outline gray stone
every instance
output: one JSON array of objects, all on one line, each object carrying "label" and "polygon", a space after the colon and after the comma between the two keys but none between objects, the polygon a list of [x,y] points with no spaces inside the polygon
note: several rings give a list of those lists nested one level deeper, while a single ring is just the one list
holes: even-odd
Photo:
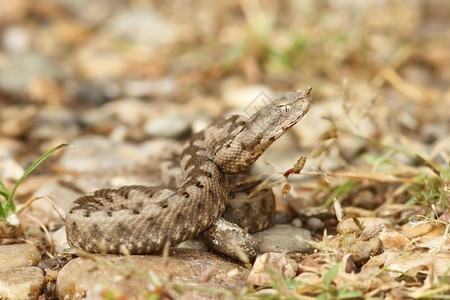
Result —
[{"label": "gray stone", "polygon": [[60,166],[68,171],[81,172],[98,172],[102,170],[119,170],[128,167],[144,164],[146,163],[146,156],[136,146],[126,143],[115,142],[105,137],[92,135],[94,136],[84,136],[70,141],[70,144],[74,147],[71,149],[67,149],[60,159]]},{"label": "gray stone", "polygon": [[150,9],[144,9],[123,10],[109,18],[109,22],[106,24],[104,32],[108,35],[115,39],[120,39],[129,40],[135,43],[149,45],[155,45],[173,42],[179,37],[179,30],[174,23],[170,23],[165,20],[154,11]]},{"label": "gray stone", "polygon": [[14,268],[28,266],[36,266],[41,259],[41,254],[37,247],[31,244],[27,244],[22,244],[0,245],[0,272],[4,272]]},{"label": "gray stone", "polygon": [[[63,223],[60,215],[64,216],[71,203],[81,195],[71,189],[67,188],[55,183],[50,182],[43,185],[43,186],[33,193],[33,197],[43,197],[34,201],[30,206],[30,211],[45,224],[50,225],[51,228],[56,227],[52,225],[62,225]],[[50,200],[54,201],[56,207],[52,204]],[[60,214],[56,211],[57,208]]]},{"label": "gray stone", "polygon": [[57,230],[50,233],[52,240],[53,241],[56,253],[62,253],[65,249],[70,248],[70,246],[67,241],[66,234],[65,226],[63,226]]},{"label": "gray stone", "polygon": [[88,127],[101,127],[111,123],[115,126],[138,126],[147,120],[149,117],[154,116],[158,106],[154,103],[150,103],[131,97],[127,97],[103,104],[99,107],[88,109],[80,117],[83,124]]},{"label": "gray stone", "polygon": [[26,52],[12,55],[4,59],[5,63],[0,70],[0,87],[6,91],[14,93],[16,92],[21,93],[26,90],[31,79],[37,76],[44,76],[53,77],[56,75],[56,71],[50,60],[45,57],[33,52],[25,53]]},{"label": "gray stone", "polygon": [[43,272],[40,268],[32,266],[33,267],[21,267],[12,269],[5,272],[0,272],[0,299],[37,299],[42,292],[44,284],[44,279]]},{"label": "gray stone", "polygon": [[224,93],[222,96],[224,100],[227,105],[232,107],[238,109],[240,113],[249,116],[255,112],[260,108],[268,104],[275,99],[274,94],[267,86],[261,85],[239,86],[234,83],[228,83],[226,88],[224,88]]},{"label": "gray stone", "polygon": [[252,235],[258,242],[260,247],[261,253],[271,252],[302,253],[308,252],[312,250],[312,247],[306,242],[312,239],[311,234],[308,230],[297,228],[293,226],[289,225],[275,225],[275,226],[263,231],[258,232]]},{"label": "gray stone", "polygon": [[171,145],[175,145],[179,148],[182,146],[175,142],[171,139],[160,138],[156,138],[144,142],[139,145],[140,149],[149,157],[154,157],[159,155],[165,151],[175,147]]},{"label": "gray stone", "polygon": [[50,106],[52,107],[44,107],[39,109],[37,116],[37,121],[35,126],[32,130],[30,135],[35,139],[50,140],[60,138],[63,140],[66,140],[76,135],[79,131],[79,127],[77,123],[76,117],[72,110],[66,108],[60,107]]},{"label": "gray stone", "polygon": [[[175,299],[193,299],[204,298],[210,299],[220,295],[232,295],[232,291],[238,291],[245,287],[248,270],[223,258],[210,253],[185,249],[171,249],[167,260],[158,255],[134,256],[129,257],[112,255],[104,256],[95,255],[90,258],[77,258],[69,262],[59,273],[57,279],[56,294],[61,299],[102,299],[106,292],[115,293],[115,295],[124,295],[128,298],[136,298],[144,292],[149,293],[156,290],[163,291]],[[218,293],[204,292],[206,287]]]},{"label": "gray stone", "polygon": [[0,178],[5,181],[5,180],[10,179],[16,181],[23,175],[24,171],[23,167],[15,160],[12,157],[4,155],[0,152]]},{"label": "gray stone", "polygon": [[190,128],[190,116],[177,113],[166,113],[166,114],[153,118],[147,121],[144,126],[145,131],[148,135],[157,137],[174,138],[178,137],[188,132]]}]

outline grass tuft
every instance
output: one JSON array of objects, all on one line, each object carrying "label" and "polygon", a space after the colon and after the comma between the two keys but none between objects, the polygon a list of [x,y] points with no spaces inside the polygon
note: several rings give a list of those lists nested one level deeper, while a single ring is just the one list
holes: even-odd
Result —
[{"label": "grass tuft", "polygon": [[10,191],[0,179],[0,221],[8,221],[12,219],[7,217],[11,215],[16,213],[16,205],[14,200],[14,196],[18,188],[23,181],[43,162],[52,155],[58,150],[64,147],[68,146],[68,144],[61,144],[49,150],[42,155],[27,168],[24,173],[15,184]]}]

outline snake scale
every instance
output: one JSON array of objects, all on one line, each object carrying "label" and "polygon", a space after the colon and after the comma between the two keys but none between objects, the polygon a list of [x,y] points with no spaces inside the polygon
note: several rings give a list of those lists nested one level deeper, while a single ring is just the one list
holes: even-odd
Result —
[{"label": "snake scale", "polygon": [[311,102],[311,87],[305,89],[287,93],[260,109],[249,118],[235,115],[220,121],[191,137],[182,150],[180,164],[184,182],[178,188],[138,186],[125,186],[114,189],[103,189],[81,197],[74,201],[69,210],[65,220],[67,240],[71,246],[95,253],[117,253],[146,254],[161,251],[167,243],[174,245],[195,237],[213,227],[221,228],[222,216],[228,200],[229,188],[227,174],[233,174],[248,169],[270,145],[301,119],[308,112]]}]

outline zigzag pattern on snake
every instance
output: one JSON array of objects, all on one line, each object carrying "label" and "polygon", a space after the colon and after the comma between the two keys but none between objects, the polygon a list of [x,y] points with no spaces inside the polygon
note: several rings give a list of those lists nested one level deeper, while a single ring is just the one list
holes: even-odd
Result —
[{"label": "zigzag pattern on snake", "polygon": [[175,188],[138,186],[126,186],[115,189],[102,189],[77,199],[70,208],[65,220],[67,239],[70,245],[94,253],[122,253],[126,251],[132,254],[144,254],[160,251],[168,242],[173,245],[195,237],[218,221],[224,211],[228,200],[229,186],[226,174],[238,173],[249,168],[269,146],[302,118],[308,112],[311,102],[311,88],[294,92],[289,92],[259,110],[248,119],[243,116],[234,116],[224,119],[196,134],[187,142],[181,154],[181,165],[184,181],[181,187]]}]

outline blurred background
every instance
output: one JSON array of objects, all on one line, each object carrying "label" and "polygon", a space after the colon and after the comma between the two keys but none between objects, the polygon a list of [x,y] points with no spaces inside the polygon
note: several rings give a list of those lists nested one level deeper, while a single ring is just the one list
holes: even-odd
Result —
[{"label": "blurred background", "polygon": [[[348,162],[368,149],[365,140],[353,138],[355,134],[394,143],[399,143],[399,136],[409,137],[424,146],[425,152],[448,141],[450,96],[449,88],[450,76],[450,3],[445,0],[419,0],[271,1],[247,0],[214,2],[206,1],[15,0],[0,2],[0,137],[20,143],[30,151],[44,151],[59,143],[87,133],[106,135],[116,140],[140,142],[153,137],[179,138],[204,127],[207,123],[229,111],[244,111],[262,93],[271,98],[283,92],[313,86],[314,105],[304,124],[294,131],[304,148],[311,150],[316,146],[321,135],[334,128],[346,128],[353,133],[346,141],[342,136],[340,155]],[[439,157],[436,151],[427,155],[431,158]],[[338,167],[333,157],[330,168]]]}]

